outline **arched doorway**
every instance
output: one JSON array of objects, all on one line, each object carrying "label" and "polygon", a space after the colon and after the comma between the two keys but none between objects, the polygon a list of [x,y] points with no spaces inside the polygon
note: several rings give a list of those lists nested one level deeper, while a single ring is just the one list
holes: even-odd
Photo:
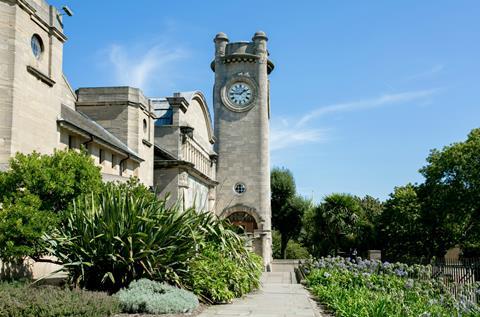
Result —
[{"label": "arched doorway", "polygon": [[242,211],[237,211],[239,212],[234,212],[230,214],[227,218],[232,224],[238,227],[242,233],[248,233],[253,234],[255,230],[259,229],[258,228],[258,225],[254,217],[246,212]]}]

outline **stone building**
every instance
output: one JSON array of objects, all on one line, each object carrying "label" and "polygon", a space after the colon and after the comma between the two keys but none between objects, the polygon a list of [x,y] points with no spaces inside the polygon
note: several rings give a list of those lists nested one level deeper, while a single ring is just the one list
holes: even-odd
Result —
[{"label": "stone building", "polygon": [[210,211],[229,219],[242,228],[252,239],[253,250],[264,257],[264,264],[268,269],[271,259],[271,234],[269,142],[269,86],[268,75],[274,68],[268,57],[267,38],[264,32],[256,32],[251,42],[230,43],[225,34],[219,33],[215,38],[215,56],[211,66],[215,74],[213,102],[214,126],[206,99],[200,91],[174,93],[170,96],[158,98],[148,97],[137,87],[96,87],[72,89],[62,71],[63,45],[67,39],[63,31],[62,15],[44,0],[0,0],[0,169],[7,169],[9,159],[17,153],[51,153],[56,149],[85,147],[100,168],[105,181],[125,180],[133,176],[162,196],[170,195],[170,203],[179,203],[182,208],[194,207],[202,211]]},{"label": "stone building", "polygon": [[147,186],[153,186],[153,145],[153,115],[149,100],[145,98],[139,89],[131,88],[81,89],[76,92],[70,86],[62,71],[63,45],[67,39],[63,31],[61,16],[54,7],[41,0],[0,0],[0,168],[6,168],[10,157],[14,156],[17,152],[30,153],[34,151],[42,153],[52,153],[54,149],[87,147],[95,161],[102,169],[102,174],[106,180],[119,179],[127,179],[132,176],[138,176]]}]

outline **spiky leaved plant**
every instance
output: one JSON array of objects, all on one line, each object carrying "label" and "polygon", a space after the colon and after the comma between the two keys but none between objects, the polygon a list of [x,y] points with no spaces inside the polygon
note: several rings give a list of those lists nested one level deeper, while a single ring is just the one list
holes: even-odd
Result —
[{"label": "spiky leaved plant", "polygon": [[87,195],[76,201],[72,210],[67,213],[64,225],[45,237],[49,244],[49,251],[63,263],[73,284],[88,289],[115,291],[124,286],[128,285],[130,281],[144,277],[162,281],[179,282],[188,268],[188,262],[195,257],[208,232],[213,230],[209,214],[197,213],[193,208],[182,212],[176,207],[166,207],[166,200],[158,200],[146,191],[136,189],[131,186],[119,184],[107,184],[102,192],[97,195]]}]

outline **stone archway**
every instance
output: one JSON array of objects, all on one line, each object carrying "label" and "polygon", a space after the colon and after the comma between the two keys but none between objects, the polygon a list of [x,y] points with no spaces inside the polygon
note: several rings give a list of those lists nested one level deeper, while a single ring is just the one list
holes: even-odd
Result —
[{"label": "stone archway", "polygon": [[237,204],[239,205],[232,206],[225,209],[224,210],[221,215],[221,218],[225,218],[231,220],[232,224],[237,225],[243,228],[246,233],[253,234],[255,231],[263,228],[263,219],[259,217],[256,209],[243,205]]},{"label": "stone archway", "polygon": [[254,217],[247,213],[240,211],[238,212],[234,212],[230,214],[227,218],[232,224],[242,229],[243,232],[248,233],[254,233],[254,231],[258,229],[258,225]]},{"label": "stone archway", "polygon": [[233,224],[242,228],[244,234],[250,239],[247,239],[247,245],[250,249],[252,251],[264,258],[264,264],[266,269],[269,270],[269,264],[271,260],[271,251],[270,230],[266,231],[264,227],[265,221],[259,214],[256,209],[242,204],[238,204],[233,206],[225,208],[220,215],[221,218],[228,218]]}]

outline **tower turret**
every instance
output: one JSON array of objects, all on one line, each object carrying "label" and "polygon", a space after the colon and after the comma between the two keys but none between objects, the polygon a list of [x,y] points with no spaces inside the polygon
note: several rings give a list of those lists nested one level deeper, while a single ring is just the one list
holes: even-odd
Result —
[{"label": "tower turret", "polygon": [[227,36],[225,33],[221,32],[217,34],[214,40],[215,46],[215,57],[221,57],[225,55],[225,50],[226,46],[229,41]]}]

